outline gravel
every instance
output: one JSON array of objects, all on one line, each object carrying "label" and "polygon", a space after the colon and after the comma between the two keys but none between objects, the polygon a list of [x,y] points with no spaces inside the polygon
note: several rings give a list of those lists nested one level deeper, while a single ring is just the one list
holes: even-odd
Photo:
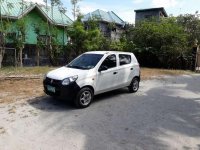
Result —
[{"label": "gravel", "polygon": [[10,104],[0,104],[0,150],[89,150],[169,150],[173,149],[188,150],[200,150],[200,75],[185,75],[181,76],[171,77],[170,76],[152,80],[142,81],[140,89],[136,94],[129,94],[127,89],[122,89],[103,94],[96,96],[91,106],[85,109],[76,109],[66,102],[59,100],[55,100],[47,96],[39,97],[31,99],[26,102],[21,102]]}]

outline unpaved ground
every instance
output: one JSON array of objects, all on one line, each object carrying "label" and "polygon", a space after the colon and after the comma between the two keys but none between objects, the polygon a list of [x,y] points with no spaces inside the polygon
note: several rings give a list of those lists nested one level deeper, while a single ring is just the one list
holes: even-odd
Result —
[{"label": "unpaved ground", "polygon": [[3,103],[9,103],[26,100],[32,97],[34,97],[43,96],[44,94],[43,90],[42,79],[38,78],[39,79],[27,79],[21,78],[23,79],[14,78],[10,78],[12,79],[6,79],[1,80],[0,78],[0,104]]},{"label": "unpaved ground", "polygon": [[16,103],[12,103],[8,104],[4,103],[0,104],[0,150],[89,150],[102,150],[106,149],[113,150],[169,150],[173,149],[196,150],[200,150],[200,75],[184,75],[186,76],[168,77],[158,79],[142,81],[140,90],[135,94],[129,94],[126,89],[123,89],[96,96],[95,100],[89,108],[83,109],[75,109],[65,102],[51,99],[47,95],[27,101],[20,101]]}]

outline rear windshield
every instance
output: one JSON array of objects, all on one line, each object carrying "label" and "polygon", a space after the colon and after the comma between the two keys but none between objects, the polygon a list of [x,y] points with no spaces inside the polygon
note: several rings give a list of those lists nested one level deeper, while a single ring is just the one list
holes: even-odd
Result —
[{"label": "rear windshield", "polygon": [[102,54],[84,54],[79,57],[75,59],[66,66],[70,68],[82,69],[86,69],[86,70],[94,68],[103,56]]}]

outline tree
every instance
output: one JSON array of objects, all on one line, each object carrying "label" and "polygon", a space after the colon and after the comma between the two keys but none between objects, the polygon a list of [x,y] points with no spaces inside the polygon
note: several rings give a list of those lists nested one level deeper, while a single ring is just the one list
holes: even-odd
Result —
[{"label": "tree", "polygon": [[78,18],[72,25],[67,28],[67,34],[70,38],[70,40],[68,43],[68,49],[72,52],[74,56],[78,56],[79,54],[84,52],[86,51],[99,50],[101,46],[103,39],[103,37],[100,31],[96,22],[92,20],[89,22],[88,23],[88,28],[89,29],[85,30],[85,27],[82,21],[81,22],[81,17],[78,17]]},{"label": "tree", "polygon": [[[57,39],[58,33],[58,31],[54,23],[54,7],[58,7],[59,10],[61,14],[61,18],[66,11],[66,9],[64,8],[62,3],[61,0],[49,0],[50,2],[51,8],[50,6],[51,12],[51,19],[50,23],[47,17],[46,25],[47,23],[46,38],[46,49],[47,49],[50,61],[50,62],[52,65],[56,65],[57,64],[56,59],[58,53],[61,49],[61,48]],[[48,0],[44,0],[44,1],[46,4],[46,13],[48,14],[49,9],[48,4]]]},{"label": "tree", "polygon": [[172,17],[171,17],[164,19],[159,22],[150,20],[141,22],[134,27],[130,28],[127,36],[128,40],[132,42],[135,47],[133,51],[137,54],[142,65],[154,67],[165,67],[170,68],[177,67],[177,63],[176,62],[178,57],[183,54],[186,50],[185,46],[186,42],[187,36],[185,33],[183,28],[177,24],[176,18]]},{"label": "tree", "polygon": [[46,24],[42,21],[38,22],[37,24],[33,24],[35,34],[37,35],[37,39],[36,50],[36,57],[37,55],[36,62],[38,67],[40,64],[40,51],[41,49],[45,49],[47,41],[45,40],[47,39],[46,36],[45,37],[40,35],[45,35],[47,33],[47,24]]},{"label": "tree", "polygon": [[80,0],[71,0],[71,3],[73,7],[72,9],[72,13],[74,20],[75,22],[75,20],[80,14],[80,9],[78,5],[78,2],[82,1]]},{"label": "tree", "polygon": [[8,16],[7,14],[7,19],[3,18],[2,15],[2,5],[4,1],[7,5],[7,13],[10,14],[10,10],[13,8],[13,4],[6,1],[6,3],[4,0],[0,0],[0,68],[2,67],[2,63],[4,56],[5,52],[5,48],[6,44],[7,33],[11,25],[11,23],[8,17]]},{"label": "tree", "polygon": [[23,50],[25,46],[26,37],[27,27],[27,18],[22,18],[16,21],[16,27],[15,29],[17,33],[16,37],[12,37],[14,38],[14,42],[15,46],[18,51],[18,66],[23,67],[23,63],[22,59],[23,59],[22,53],[23,55]]},{"label": "tree", "polygon": [[198,14],[198,10],[195,14],[191,14],[179,15],[177,18],[177,23],[184,28],[184,30],[188,36],[188,46],[191,47],[194,45],[196,40],[200,41],[200,18],[199,20],[200,15]]}]

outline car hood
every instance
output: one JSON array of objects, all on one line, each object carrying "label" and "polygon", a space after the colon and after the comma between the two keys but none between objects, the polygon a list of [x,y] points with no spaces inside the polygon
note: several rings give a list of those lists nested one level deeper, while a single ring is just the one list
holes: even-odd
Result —
[{"label": "car hood", "polygon": [[64,66],[64,67],[59,68],[51,71],[47,73],[47,77],[53,79],[59,80],[63,80],[63,79],[77,75],[80,77],[86,76],[88,72],[88,70],[83,70],[79,69],[69,68]]}]

